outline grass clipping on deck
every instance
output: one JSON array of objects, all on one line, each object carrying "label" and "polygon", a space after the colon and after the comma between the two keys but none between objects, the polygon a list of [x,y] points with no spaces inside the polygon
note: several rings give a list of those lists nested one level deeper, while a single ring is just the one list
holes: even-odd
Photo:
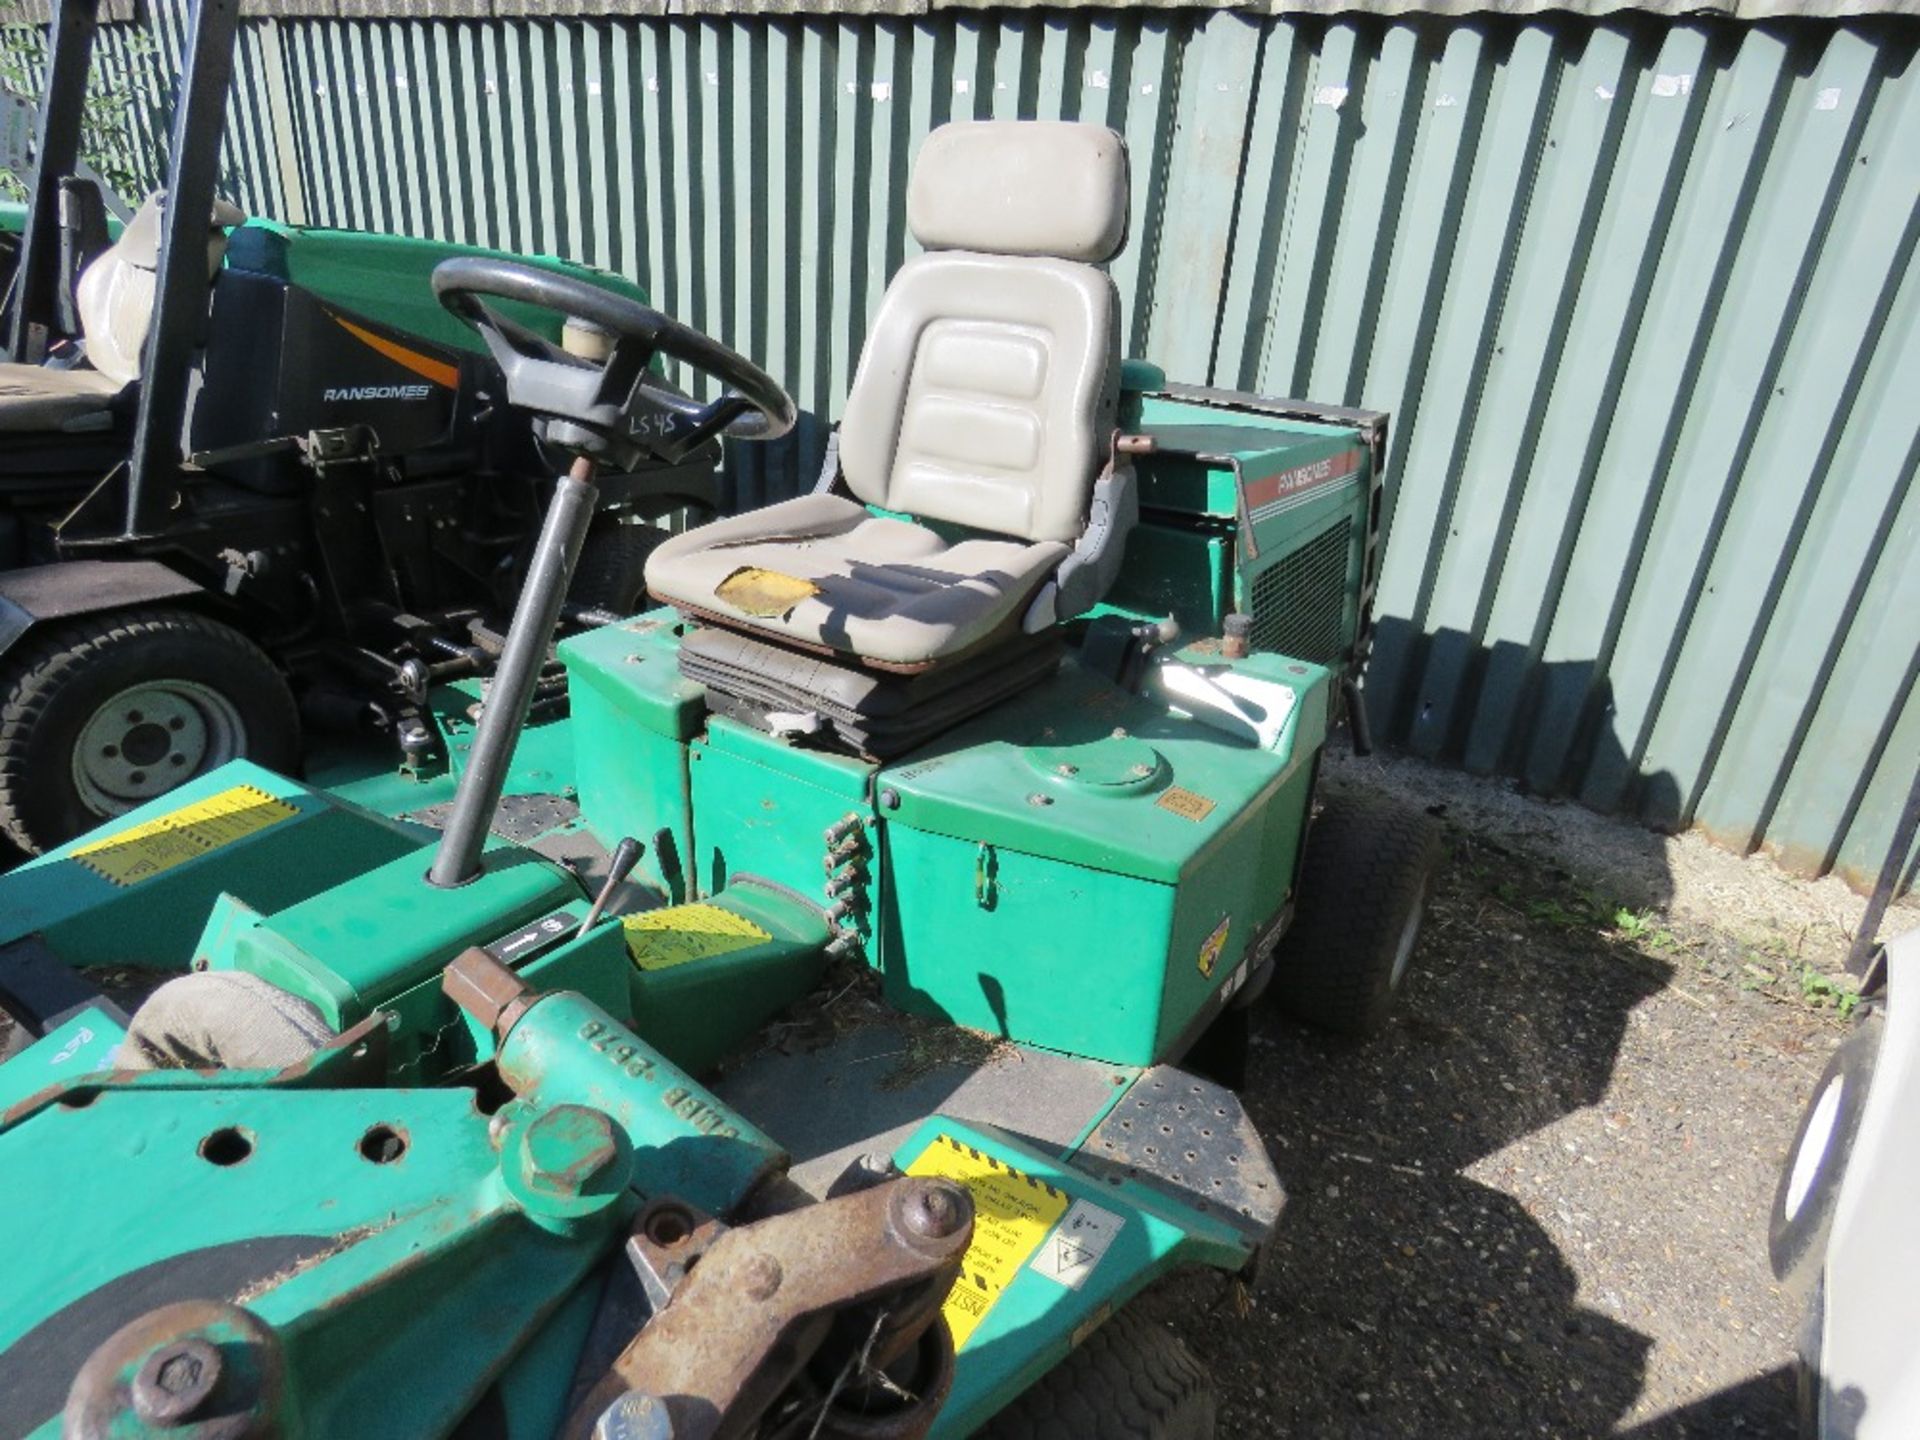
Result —
[{"label": "grass clipping on deck", "polygon": [[1003,1057],[1017,1057],[1018,1052],[1008,1040],[986,1032],[909,1015],[888,1007],[881,998],[879,974],[864,965],[842,959],[830,967],[820,986],[766,1031],[765,1046],[791,1053],[815,1050],[868,1026],[885,1026],[899,1038],[899,1046],[871,1057],[869,1063],[889,1064],[878,1083],[881,1090],[899,1091],[947,1065],[978,1068]]}]

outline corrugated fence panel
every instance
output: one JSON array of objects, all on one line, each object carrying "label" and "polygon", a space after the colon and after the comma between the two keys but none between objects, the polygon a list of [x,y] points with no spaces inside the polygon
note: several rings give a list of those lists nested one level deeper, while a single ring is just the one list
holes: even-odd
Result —
[{"label": "corrugated fence panel", "polygon": [[[1393,411],[1388,549],[1368,695],[1378,733],[1401,746],[1669,826],[1697,823],[1739,848],[1768,844],[1795,868],[1873,877],[1920,759],[1920,406],[1920,283],[1910,278],[1920,227],[1920,28],[1896,19],[1756,25],[1647,16],[1440,19],[1070,8],[861,15],[249,21],[239,59],[228,161],[238,199],[292,221],[378,228],[569,255],[635,276],[672,313],[733,343],[790,385],[805,418],[787,443],[734,447],[729,464],[739,504],[791,496],[811,483],[888,274],[918,248],[904,229],[905,174],[920,140],[946,119],[988,116],[1095,119],[1126,134],[1135,164],[1131,246],[1115,264],[1130,345],[1184,378]],[[162,74],[178,64],[179,0],[162,0],[156,27]],[[158,155],[167,96],[136,127]]]}]

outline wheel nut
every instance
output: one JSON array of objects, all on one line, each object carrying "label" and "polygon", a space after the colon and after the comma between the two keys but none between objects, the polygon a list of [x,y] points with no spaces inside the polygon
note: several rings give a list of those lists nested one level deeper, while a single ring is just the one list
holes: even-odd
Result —
[{"label": "wheel nut", "polygon": [[148,1355],[133,1379],[131,1397],[138,1416],[152,1425],[171,1426],[190,1419],[212,1393],[220,1379],[222,1364],[219,1349],[203,1339],[189,1338],[165,1344]]}]

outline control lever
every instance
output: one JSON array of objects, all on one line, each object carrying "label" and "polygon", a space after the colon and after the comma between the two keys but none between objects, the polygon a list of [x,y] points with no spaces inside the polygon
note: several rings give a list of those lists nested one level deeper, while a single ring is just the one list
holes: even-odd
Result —
[{"label": "control lever", "polygon": [[610,858],[608,873],[589,910],[576,932],[575,939],[583,938],[599,919],[618,888],[626,879],[643,853],[643,845],[631,836],[620,839]]}]

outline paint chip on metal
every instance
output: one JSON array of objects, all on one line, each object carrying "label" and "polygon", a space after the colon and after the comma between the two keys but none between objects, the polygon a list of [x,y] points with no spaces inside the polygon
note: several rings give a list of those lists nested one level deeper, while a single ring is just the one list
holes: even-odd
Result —
[{"label": "paint chip on metal", "polygon": [[1662,98],[1672,98],[1690,95],[1694,77],[1690,72],[1678,74],[1655,74],[1650,91],[1654,96]]},{"label": "paint chip on metal", "polygon": [[1321,86],[1315,93],[1313,103],[1318,106],[1339,110],[1344,104],[1349,94],[1349,87],[1337,85]]},{"label": "paint chip on metal", "polygon": [[1816,111],[1830,111],[1839,109],[1842,97],[1842,91],[1838,88],[1822,88],[1816,95],[1814,107]]},{"label": "paint chip on metal", "polygon": [[1092,89],[1105,90],[1110,88],[1110,78],[1107,71],[1096,69],[1089,72],[1086,77],[1086,87]]}]

